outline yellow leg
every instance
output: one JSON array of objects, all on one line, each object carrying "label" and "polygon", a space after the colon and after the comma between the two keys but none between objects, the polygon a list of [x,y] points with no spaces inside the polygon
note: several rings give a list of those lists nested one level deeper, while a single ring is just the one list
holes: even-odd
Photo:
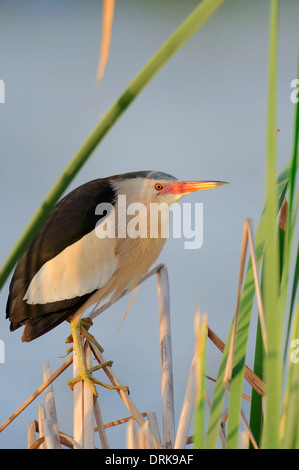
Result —
[{"label": "yellow leg", "polygon": [[[112,360],[105,363],[95,366],[90,369],[87,368],[86,363],[83,344],[81,338],[81,333],[93,342],[99,349],[102,353],[103,350],[98,344],[92,335],[89,334],[87,330],[84,326],[84,320],[72,320],[70,323],[71,328],[72,338],[74,349],[74,353],[76,354],[78,363],[79,371],[79,375],[66,383],[73,389],[73,387],[78,381],[84,380],[90,387],[95,397],[97,397],[97,393],[94,383],[110,389],[120,389],[128,392],[128,387],[124,386],[114,386],[102,383],[96,379],[91,375],[93,371],[97,370],[104,366],[112,366]],[[68,337],[67,342],[71,341]],[[91,326],[90,324],[88,328]]]},{"label": "yellow leg", "polygon": [[[92,320],[89,318],[81,318],[83,319],[79,320],[80,324],[80,333],[87,338],[96,346],[101,353],[104,351],[104,350],[94,337],[94,336],[89,333],[88,331],[89,329],[93,324]],[[65,342],[68,343],[73,342],[73,338],[72,333],[66,340]],[[67,355],[71,350],[72,348],[67,351]]]}]

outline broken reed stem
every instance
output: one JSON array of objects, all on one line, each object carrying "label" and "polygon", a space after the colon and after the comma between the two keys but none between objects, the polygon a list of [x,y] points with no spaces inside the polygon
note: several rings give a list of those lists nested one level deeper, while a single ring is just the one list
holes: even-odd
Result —
[{"label": "broken reed stem", "polygon": [[1,426],[0,428],[0,432],[2,432],[20,413],[28,406],[56,379],[73,361],[73,356],[70,356],[40,387],[15,411]]}]

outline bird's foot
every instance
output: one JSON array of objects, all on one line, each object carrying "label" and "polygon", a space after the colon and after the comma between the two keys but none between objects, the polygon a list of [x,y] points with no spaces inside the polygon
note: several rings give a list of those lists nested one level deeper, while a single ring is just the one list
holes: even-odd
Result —
[{"label": "bird's foot", "polygon": [[87,340],[94,344],[101,353],[103,349],[88,331],[93,321],[89,318],[85,318],[83,319],[70,321],[71,327],[71,335],[66,340],[67,343],[73,342],[73,350],[77,357],[79,371],[79,375],[67,382],[72,391],[75,384],[82,380],[89,385],[95,398],[97,397],[97,393],[95,385],[96,384],[112,390],[121,390],[129,392],[128,386],[115,386],[104,383],[96,379],[92,376],[92,372],[100,369],[103,367],[112,365],[112,361],[104,362],[88,369],[86,363],[82,340],[82,336],[85,336]]},{"label": "bird's foot", "polygon": [[74,385],[80,381],[84,380],[83,381],[88,384],[92,391],[95,398],[98,396],[96,389],[95,384],[99,385],[111,390],[122,390],[129,393],[129,388],[126,386],[116,386],[104,383],[98,380],[92,376],[92,372],[96,371],[103,367],[108,366],[112,366],[113,361],[107,361],[88,369],[86,369],[79,374],[78,376],[67,382],[67,385],[73,390]]}]

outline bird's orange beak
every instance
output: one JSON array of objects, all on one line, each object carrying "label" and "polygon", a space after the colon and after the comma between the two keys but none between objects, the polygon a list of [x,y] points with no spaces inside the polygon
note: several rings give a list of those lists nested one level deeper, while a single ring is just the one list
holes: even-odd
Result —
[{"label": "bird's orange beak", "polygon": [[164,187],[162,192],[165,194],[171,194],[184,196],[185,195],[195,191],[218,187],[229,183],[221,181],[176,181],[170,183],[165,187]]}]

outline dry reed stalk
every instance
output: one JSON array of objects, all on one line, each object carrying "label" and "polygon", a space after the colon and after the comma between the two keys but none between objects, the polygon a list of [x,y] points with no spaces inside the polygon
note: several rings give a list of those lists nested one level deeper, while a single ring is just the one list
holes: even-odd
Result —
[{"label": "dry reed stalk", "polygon": [[[48,418],[49,423],[52,428],[53,433],[55,437],[56,445],[56,449],[60,449],[59,430],[57,416],[54,394],[53,383],[51,383],[45,390],[46,401],[46,405]],[[48,361],[42,366],[43,374],[43,378],[44,382],[50,378],[51,374],[50,364]]]},{"label": "dry reed stalk", "polygon": [[128,422],[126,432],[126,448],[129,449],[137,449],[138,446],[137,437],[134,421],[133,419],[129,419]]},{"label": "dry reed stalk", "polygon": [[[73,436],[75,443],[74,449],[83,449],[84,439],[84,431],[83,408],[83,381],[78,381],[80,382],[75,383],[73,389]],[[79,375],[79,368],[76,354],[73,352],[73,379]]]},{"label": "dry reed stalk", "polygon": [[54,432],[50,421],[46,418],[44,419],[43,420],[43,426],[45,442],[47,449],[57,449],[57,443],[56,436]]},{"label": "dry reed stalk", "polygon": [[97,428],[94,430],[97,430],[99,435],[100,441],[103,449],[109,449],[108,439],[107,438],[105,430],[105,426],[103,421],[101,412],[100,407],[97,398],[94,403],[94,411]]},{"label": "dry reed stalk", "polygon": [[172,355],[171,337],[170,316],[169,285],[167,269],[164,265],[157,273],[158,289],[159,319],[160,344],[161,358],[161,381],[162,403],[163,440],[163,446],[166,450],[168,448],[173,448],[175,437],[174,403],[173,378]]},{"label": "dry reed stalk", "polygon": [[115,0],[103,0],[103,7],[102,30],[101,51],[99,63],[97,72],[96,81],[97,85],[99,86],[101,80],[102,80],[109,55],[110,46],[112,29],[113,17],[114,14]]},{"label": "dry reed stalk", "polygon": [[[265,392],[265,386],[263,381],[246,365],[245,366],[244,377],[247,381],[254,389],[259,395],[264,396]],[[217,336],[215,332],[208,327],[208,336],[218,349],[223,353],[225,347],[225,343]]]},{"label": "dry reed stalk", "polygon": [[[143,418],[141,414],[133,403],[128,394],[128,393],[121,389],[116,389],[117,392],[121,397],[127,407],[132,414],[137,423],[141,426],[143,423]],[[120,381],[112,371],[110,365],[104,365],[101,369],[105,372],[110,381],[112,386],[116,386],[120,387],[122,385]],[[107,363],[102,354],[92,343],[90,346],[96,359],[101,364]]]},{"label": "dry reed stalk", "polygon": [[[94,449],[95,447],[94,419],[94,396],[92,391],[89,385],[85,382],[83,382],[83,395],[82,399],[83,411],[83,449]],[[89,370],[92,366],[92,362],[91,351],[88,340],[85,343],[84,349],[86,365]]]},{"label": "dry reed stalk", "polygon": [[61,444],[72,449],[74,449],[75,448],[77,443],[74,440],[72,436],[70,436],[67,434],[60,431],[59,434]]},{"label": "dry reed stalk", "polygon": [[[243,393],[242,392],[242,397],[246,400],[250,402],[251,402],[251,397]],[[205,377],[209,380],[215,383],[216,383],[216,379],[206,375]]]},{"label": "dry reed stalk", "polygon": [[204,402],[206,393],[205,390],[205,370],[207,334],[208,330],[207,321],[207,314],[201,315],[198,306],[196,308],[194,320],[195,344],[195,386],[196,390],[195,397],[195,405],[196,411],[195,418],[196,434],[193,438],[197,448],[204,448],[205,423],[205,417]]},{"label": "dry reed stalk", "polygon": [[199,310],[198,301],[197,303],[194,318],[195,347],[193,358],[191,363],[187,385],[183,404],[177,430],[176,438],[174,446],[175,449],[184,449],[186,446],[188,437],[188,433],[195,405],[196,391],[198,362],[199,357],[198,342],[199,324],[200,320],[199,315],[200,315]]},{"label": "dry reed stalk", "polygon": [[38,449],[46,449],[45,437],[41,437],[35,440],[35,441],[30,448],[31,450]]},{"label": "dry reed stalk", "polygon": [[[46,414],[44,404],[39,403],[38,406],[38,426],[39,438],[44,438],[43,421],[46,417]],[[45,442],[42,442],[40,446],[40,449],[46,449],[46,445]]]},{"label": "dry reed stalk", "polygon": [[[149,423],[149,427],[152,433],[155,438],[153,438],[154,445],[155,447],[155,440],[156,438],[159,443],[158,449],[162,448],[161,444],[161,440],[160,433],[156,416],[156,413],[152,412],[142,412],[141,414],[142,416],[147,418]],[[129,416],[127,417],[118,419],[104,424],[104,429],[126,423],[129,423],[131,420],[133,424],[135,420],[133,416]],[[132,432],[131,427],[131,423],[128,430],[128,428],[127,427],[127,432],[128,433]],[[133,447],[128,447],[128,442],[127,444],[127,448],[131,448]],[[95,427],[95,431],[99,430]],[[131,440],[131,445],[133,441]],[[128,438],[128,434],[127,434],[127,438]],[[137,443],[135,443],[136,445],[137,447]]]},{"label": "dry reed stalk", "polygon": [[156,414],[155,412],[148,412],[144,414],[147,416],[149,424],[149,427],[151,431],[153,436],[155,436],[154,442],[154,446],[156,447],[155,438],[157,441],[159,445],[157,448],[161,448],[161,438],[158,424]]},{"label": "dry reed stalk", "polygon": [[240,449],[248,449],[249,442],[248,433],[246,431],[242,431],[240,434]]},{"label": "dry reed stalk", "polygon": [[253,434],[248,424],[244,414],[241,408],[241,419],[243,423],[247,434],[252,444],[255,449],[259,449],[259,448],[257,444]]},{"label": "dry reed stalk", "polygon": [[267,354],[267,338],[265,321],[263,305],[260,284],[259,286],[258,270],[257,263],[255,246],[253,234],[252,225],[251,219],[248,219],[247,224],[248,235],[250,246],[250,250],[253,270],[255,286],[257,301],[258,307],[258,311],[260,323],[261,331],[262,338],[266,354]]},{"label": "dry reed stalk", "polygon": [[[104,424],[104,428],[107,429],[107,428],[116,426],[122,424],[127,423],[128,421],[133,419],[134,421],[134,417],[132,415],[124,418],[120,418],[116,420],[109,422],[108,422]],[[143,412],[140,414],[144,417],[147,417],[148,413],[144,412]]]},{"label": "dry reed stalk", "polygon": [[30,449],[36,440],[36,431],[35,420],[32,420],[29,425],[28,427],[27,436],[27,448]]},{"label": "dry reed stalk", "polygon": [[[234,351],[236,339],[237,325],[240,306],[243,279],[245,267],[245,261],[248,242],[251,236],[251,243],[250,243],[252,263],[256,288],[260,293],[259,288],[257,266],[255,252],[249,219],[246,218],[243,226],[243,230],[241,254],[239,275],[238,286],[237,303],[234,321],[234,325],[230,345],[223,381],[228,392],[230,391],[230,382],[232,378]],[[241,410],[241,418],[249,438],[253,444],[254,448],[258,448],[252,432],[245,418],[243,411]],[[261,317],[263,321],[263,310],[260,296]]]},{"label": "dry reed stalk", "polygon": [[[76,443],[72,437],[65,433],[59,430],[59,434],[60,444],[72,449],[76,447]],[[36,440],[31,447],[31,449],[38,449],[38,448],[42,449],[46,449],[45,438],[44,436],[37,438]],[[40,428],[40,423],[36,423]]]},{"label": "dry reed stalk", "polygon": [[196,388],[196,367],[197,361],[195,352],[190,368],[189,376],[186,390],[183,404],[179,421],[174,445],[174,449],[184,449],[187,443],[188,433],[194,409]]},{"label": "dry reed stalk", "polygon": [[[259,316],[263,342],[266,352],[267,350],[267,340],[263,306],[260,285],[259,286],[258,271],[255,247],[250,219],[246,218],[243,226],[243,230],[241,254],[239,275],[238,286],[237,303],[234,321],[234,325],[230,345],[223,382],[228,385],[232,377],[232,372],[234,351],[236,336],[238,318],[240,306],[242,283],[244,274],[246,253],[248,242],[250,246],[250,253],[254,278],[255,287],[257,299]],[[264,394],[264,383],[245,365],[244,377],[249,381],[253,380],[252,385],[259,394],[263,396]]]},{"label": "dry reed stalk", "polygon": [[139,428],[138,443],[138,448],[141,449],[153,449],[154,447],[151,432],[150,433],[149,421],[145,421],[143,425]]},{"label": "dry reed stalk", "polygon": [[228,385],[232,378],[232,373],[234,352],[236,337],[238,318],[240,306],[240,301],[241,297],[242,287],[245,265],[246,254],[247,248],[248,238],[247,219],[246,219],[243,226],[243,232],[242,241],[241,254],[239,274],[237,296],[237,302],[234,320],[234,325],[230,345],[229,351],[227,359],[225,373],[223,378],[223,382]]}]

